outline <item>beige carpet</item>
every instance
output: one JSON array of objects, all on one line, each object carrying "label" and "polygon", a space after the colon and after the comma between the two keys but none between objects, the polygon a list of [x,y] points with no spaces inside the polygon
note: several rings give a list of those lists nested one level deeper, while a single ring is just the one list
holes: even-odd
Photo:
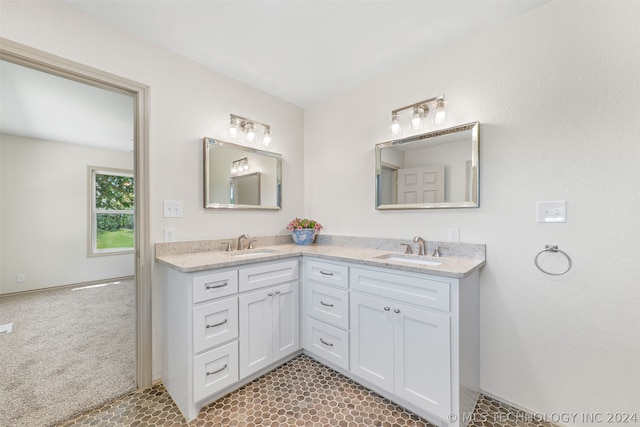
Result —
[{"label": "beige carpet", "polygon": [[67,419],[76,414],[98,407],[135,389],[135,292],[133,279],[100,286],[58,289],[0,297],[0,324],[13,322],[13,332],[0,335],[0,426],[48,426]]}]

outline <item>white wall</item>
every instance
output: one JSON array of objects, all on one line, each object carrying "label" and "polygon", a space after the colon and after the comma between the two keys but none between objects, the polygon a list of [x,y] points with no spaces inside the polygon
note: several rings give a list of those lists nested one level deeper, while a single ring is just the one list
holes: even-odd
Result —
[{"label": "white wall", "polygon": [[[446,240],[447,227],[459,227],[462,242],[487,243],[487,265],[481,273],[482,388],[488,393],[530,409],[543,412],[637,412],[640,407],[640,187],[640,86],[640,3],[554,1],[543,6],[305,111],[305,214],[321,222],[330,234],[411,238],[417,234],[431,240]],[[374,144],[391,139],[388,127],[391,109],[444,93],[449,101],[448,126],[480,120],[480,208],[468,210],[412,211],[375,211],[374,206]],[[534,267],[533,258],[547,244],[557,244],[573,258],[574,265],[570,272],[557,278],[543,274]],[[568,200],[567,224],[536,224],[535,205],[538,200]],[[572,424],[587,425],[578,418]]]},{"label": "white wall", "polygon": [[[177,241],[235,236],[244,233],[254,236],[285,233],[287,222],[303,213],[303,113],[300,108],[224,76],[194,62],[152,45],[59,2],[1,1],[0,6],[0,36],[17,42],[142,83],[150,85],[150,170],[151,242],[163,241],[165,227],[175,228]],[[227,132],[230,112],[271,125],[273,139],[268,150],[283,154],[283,207],[281,211],[241,211],[203,210],[203,157],[202,138],[206,136],[228,141]],[[153,301],[153,376],[159,378],[161,366],[161,314],[162,300],[157,278],[154,270]],[[183,202],[184,218],[163,218],[163,200],[178,200]],[[237,140],[238,144],[245,145],[245,141]]]},{"label": "white wall", "polygon": [[[148,44],[56,2],[0,2],[0,36],[148,84],[151,88],[151,167],[152,239],[160,242],[164,227],[175,227],[179,240],[229,236],[245,232],[256,235],[283,232],[288,220],[303,213],[320,221],[330,234],[410,238],[417,234],[444,241],[448,226],[459,226],[462,241],[488,244],[488,264],[482,272],[482,385],[485,391],[537,411],[628,411],[639,408],[640,358],[639,278],[640,204],[639,102],[638,5],[633,3],[556,1],[305,111],[304,120],[300,109]],[[481,208],[472,210],[382,212],[374,210],[374,144],[389,139],[388,124],[391,109],[445,92],[449,103],[448,125],[481,121]],[[283,207],[282,212],[205,212],[202,208],[202,136],[226,139],[226,119],[231,112],[272,124],[274,135],[272,150],[284,154]],[[531,259],[546,244],[557,244],[575,259],[570,273],[556,278],[537,272]],[[535,201],[567,199],[570,219],[567,224],[535,224]],[[160,297],[154,288],[154,376],[159,375]],[[162,203],[164,199],[184,201],[184,219],[162,219]]]},{"label": "white wall", "polygon": [[[88,232],[89,186],[87,169],[89,165],[127,169],[133,169],[133,153],[88,147],[80,145],[18,137],[13,135],[0,135],[0,183],[3,189],[0,195],[1,223],[0,294],[24,291],[133,275],[135,270],[133,254],[92,257],[88,257]],[[25,274],[26,282],[16,283],[17,273]]]}]

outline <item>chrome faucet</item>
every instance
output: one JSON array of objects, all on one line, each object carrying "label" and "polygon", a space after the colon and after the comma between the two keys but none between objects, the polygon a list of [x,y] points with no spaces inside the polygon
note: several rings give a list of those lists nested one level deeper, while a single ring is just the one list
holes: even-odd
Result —
[{"label": "chrome faucet", "polygon": [[425,255],[426,242],[423,238],[419,236],[415,236],[413,240],[414,242],[418,243],[418,255]]},{"label": "chrome faucet", "polygon": [[237,248],[236,250],[243,250],[242,245],[242,239],[249,239],[249,237],[247,234],[243,234],[238,237]]}]

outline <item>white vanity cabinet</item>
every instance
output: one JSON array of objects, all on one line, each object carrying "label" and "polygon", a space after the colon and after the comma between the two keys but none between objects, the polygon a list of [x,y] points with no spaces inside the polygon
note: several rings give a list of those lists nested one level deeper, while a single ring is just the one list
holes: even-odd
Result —
[{"label": "white vanity cabinet", "polygon": [[351,334],[350,372],[358,379],[429,420],[438,420],[448,426],[460,426],[463,413],[471,414],[479,393],[478,277],[476,272],[464,279],[458,279],[375,268],[352,267],[350,269],[350,312]]},{"label": "white vanity cabinet", "polygon": [[202,407],[245,383],[272,368],[289,356],[300,350],[298,262],[297,258],[252,264],[244,266],[187,273],[163,266],[163,383],[187,420],[194,419]]},{"label": "white vanity cabinet", "polygon": [[345,370],[349,368],[349,267],[345,264],[329,262],[323,260],[305,259],[303,263],[304,267],[304,349],[313,356]]},{"label": "white vanity cabinet", "polygon": [[180,409],[188,420],[195,418],[201,407],[200,403],[208,397],[237,382],[239,378],[238,349],[238,269],[231,269],[190,273],[184,273],[164,267],[163,356],[163,383]]},{"label": "white vanity cabinet", "polygon": [[[299,309],[298,260],[272,263],[240,269],[239,323],[240,327],[240,377],[244,378],[295,352],[300,349]],[[243,293],[246,289],[252,291]]]}]

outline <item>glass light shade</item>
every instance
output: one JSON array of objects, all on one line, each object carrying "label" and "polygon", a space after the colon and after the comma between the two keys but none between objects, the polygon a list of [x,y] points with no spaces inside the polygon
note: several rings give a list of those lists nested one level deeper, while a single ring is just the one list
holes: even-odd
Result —
[{"label": "glass light shade", "polygon": [[436,112],[434,121],[438,124],[439,124],[443,123],[446,115],[446,109],[445,107],[446,103],[443,98],[438,98],[436,101],[435,110]]},{"label": "glass light shade", "polygon": [[268,146],[270,145],[271,141],[271,135],[270,130],[269,128],[265,128],[264,132],[263,141],[263,145]]},{"label": "glass light shade", "polygon": [[234,165],[231,169],[231,174],[233,175],[237,174],[238,170]]},{"label": "glass light shade", "polygon": [[391,129],[391,134],[396,135],[400,134],[401,130],[400,121],[400,117],[397,113],[392,116],[391,122],[392,120]]},{"label": "glass light shade", "polygon": [[422,119],[422,109],[415,107],[412,114],[411,125],[413,129],[419,129],[421,125]]},{"label": "glass light shade", "polygon": [[252,123],[248,123],[250,124],[245,125],[246,139],[247,141],[252,142],[255,140],[255,131],[254,126]]},{"label": "glass light shade", "polygon": [[237,137],[238,133],[238,126],[237,121],[235,118],[231,118],[230,120],[229,131],[230,136],[234,138]]}]

